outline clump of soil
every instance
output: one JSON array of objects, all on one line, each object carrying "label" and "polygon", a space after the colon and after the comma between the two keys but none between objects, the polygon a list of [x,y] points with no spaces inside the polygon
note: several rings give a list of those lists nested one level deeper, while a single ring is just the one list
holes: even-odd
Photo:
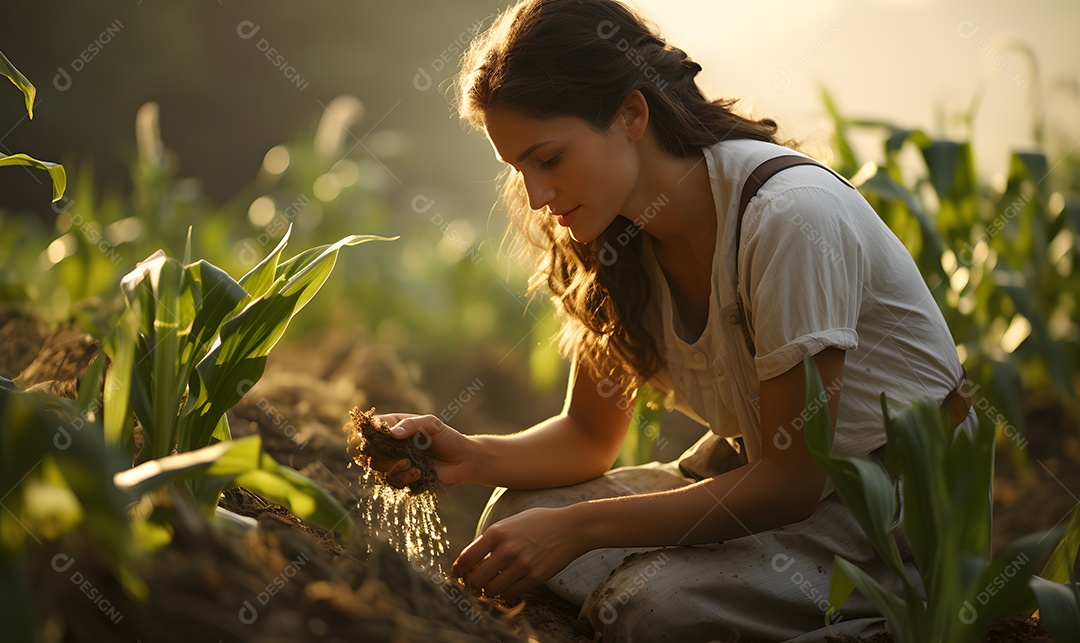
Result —
[{"label": "clump of soil", "polygon": [[394,460],[406,459],[420,471],[420,478],[407,486],[413,494],[418,494],[428,491],[438,491],[442,486],[435,469],[431,455],[427,450],[418,446],[415,440],[397,440],[389,432],[390,427],[376,416],[374,407],[365,412],[355,406],[350,412],[351,421],[344,428],[348,435],[349,450],[354,462],[363,467],[370,469],[378,483],[386,485],[386,473],[372,469],[370,465],[372,459],[381,459]]},{"label": "clump of soil", "polygon": [[[348,435],[348,451],[353,463],[359,464],[363,470],[359,480],[361,491],[358,507],[363,521],[369,526],[372,537],[387,542],[419,569],[432,571],[439,577],[445,576],[441,560],[450,545],[445,537],[447,530],[438,513],[436,491],[441,488],[430,454],[412,440],[398,440],[392,437],[386,424],[377,418],[373,408],[365,413],[354,407],[350,413],[351,422],[344,427]],[[422,472],[420,478],[408,486],[408,490],[398,488],[387,483],[386,474],[371,466],[372,459],[399,460],[405,457]]]}]

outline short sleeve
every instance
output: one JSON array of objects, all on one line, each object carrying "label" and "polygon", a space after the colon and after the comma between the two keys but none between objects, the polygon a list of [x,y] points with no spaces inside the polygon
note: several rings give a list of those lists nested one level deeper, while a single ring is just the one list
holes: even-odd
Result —
[{"label": "short sleeve", "polygon": [[823,187],[801,186],[786,189],[768,198],[763,194],[755,199],[767,199],[758,207],[748,207],[744,222],[744,240],[739,259],[740,293],[749,303],[749,313],[756,349],[755,365],[760,379],[765,380],[781,375],[809,356],[831,346],[853,351],[858,345],[857,325],[869,264],[849,210],[841,198]]}]

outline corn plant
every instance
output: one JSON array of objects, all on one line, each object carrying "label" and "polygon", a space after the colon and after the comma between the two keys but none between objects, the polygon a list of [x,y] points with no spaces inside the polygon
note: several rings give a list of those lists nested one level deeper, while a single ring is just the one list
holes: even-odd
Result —
[{"label": "corn plant", "polygon": [[1031,589],[1035,593],[1039,605],[1040,619],[1045,628],[1051,632],[1057,641],[1080,641],[1080,565],[1077,554],[1080,549],[1080,512],[1074,508],[1066,535],[1055,550],[1050,561],[1040,576],[1033,577],[1030,582]]},{"label": "corn plant", "polygon": [[306,498],[288,505],[303,518],[345,530],[344,510],[328,495],[298,473],[279,466],[263,453],[257,438],[232,441],[226,412],[261,378],[269,352],[282,336],[293,316],[309,302],[330,275],[340,248],[382,238],[352,235],[330,244],[310,249],[284,262],[279,259],[289,239],[288,230],[276,248],[238,282],[207,261],[181,262],[156,251],[121,280],[126,309],[104,348],[114,363],[106,382],[104,429],[109,443],[132,442],[135,436],[129,408],[141,427],[143,443],[135,461],[143,464],[117,478],[118,484],[137,493],[174,480],[204,513],[212,512],[225,485],[242,484],[271,498]]},{"label": "corn plant", "polygon": [[[1054,176],[1042,151],[1013,152],[1003,186],[987,186],[976,172],[972,142],[933,137],[926,132],[879,121],[853,119],[842,116],[828,92],[824,93],[825,105],[835,124],[834,146],[837,169],[855,183],[871,205],[911,252],[954,336],[970,379],[979,384],[978,407],[985,419],[1002,428],[1022,429],[1023,389],[1053,388],[1065,400],[1074,397],[1072,374],[1080,361],[1075,310],[1080,286],[1075,239],[1080,233],[1080,187],[1067,169],[1077,161],[1065,158]],[[849,140],[856,132],[877,133],[884,139],[883,161],[878,163],[859,160]],[[913,150],[922,164],[911,179],[906,179],[900,155]],[[973,119],[974,106],[966,118]]]},{"label": "corn plant", "polygon": [[144,597],[146,589],[135,568],[136,554],[141,548],[127,510],[130,498],[114,485],[111,477],[126,467],[121,449],[104,441],[101,427],[99,386],[105,361],[103,356],[95,359],[80,383],[77,401],[64,399],[46,393],[21,391],[9,380],[0,378],[0,486],[5,490],[0,521],[0,617],[11,640],[32,640],[32,594],[26,584],[24,563],[27,540],[53,540],[75,530],[85,535],[107,561],[130,595]]},{"label": "corn plant", "polygon": [[[940,408],[931,401],[917,400],[895,417],[890,414],[884,393],[881,400],[887,433],[886,468],[867,459],[835,456],[831,453],[831,426],[824,408],[806,407],[806,440],[813,457],[834,482],[840,498],[857,519],[880,558],[902,583],[902,595],[894,595],[856,565],[837,555],[831,579],[828,621],[856,588],[885,616],[895,641],[907,643],[963,643],[981,640],[984,627],[995,619],[1035,606],[1028,581],[1048,554],[1060,530],[1023,537],[990,557],[992,457],[995,427],[983,422],[971,437],[963,430],[952,436],[945,428]],[[905,534],[923,587],[916,586],[907,578],[897,538]],[[813,360],[804,360],[808,401],[823,395],[823,386]],[[897,529],[901,492],[904,510],[903,531]]]}]

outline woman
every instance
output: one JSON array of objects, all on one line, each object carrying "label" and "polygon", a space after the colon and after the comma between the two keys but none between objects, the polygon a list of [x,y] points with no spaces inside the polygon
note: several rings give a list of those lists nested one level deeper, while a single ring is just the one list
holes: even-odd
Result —
[{"label": "woman", "polygon": [[[821,636],[834,554],[859,562],[889,588],[893,586],[866,538],[810,455],[800,430],[806,401],[802,359],[812,354],[823,379],[837,454],[879,458],[886,439],[878,394],[883,390],[898,403],[928,396],[949,401],[956,423],[974,423],[974,414],[961,391],[962,370],[948,329],[907,251],[851,185],[819,164],[791,167],[766,180],[753,197],[743,191],[752,170],[778,156],[808,158],[781,144],[774,121],[749,119],[732,112],[734,101],[707,101],[693,79],[700,68],[624,6],[611,0],[526,0],[503,13],[466,53],[459,83],[462,116],[488,136],[498,158],[509,164],[503,193],[511,215],[538,256],[532,288],[546,287],[562,316],[560,348],[573,363],[564,412],[517,435],[465,436],[432,416],[383,415],[401,440],[425,433],[444,485],[471,482],[496,486],[475,539],[458,557],[452,570],[476,591],[513,598],[542,585],[576,604],[607,640],[811,640]],[[673,406],[711,429],[680,461],[609,470],[626,433],[633,394],[643,382],[668,392]],[[865,634],[881,628],[881,618],[857,595],[843,605],[832,633]],[[409,462],[375,462],[395,485],[407,485],[420,474]],[[730,442],[742,450],[745,464],[724,465]]]}]

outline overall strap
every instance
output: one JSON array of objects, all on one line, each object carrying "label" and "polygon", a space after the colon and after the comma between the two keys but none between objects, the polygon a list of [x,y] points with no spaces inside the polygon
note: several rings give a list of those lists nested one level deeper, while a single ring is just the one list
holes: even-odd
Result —
[{"label": "overall strap", "polygon": [[[795,155],[784,155],[769,159],[754,169],[744,184],[740,197],[736,234],[736,288],[738,284],[738,254],[741,243],[741,230],[743,217],[750,200],[754,197],[765,182],[778,172],[788,168],[803,165],[817,165],[827,170],[849,187],[855,188],[830,169],[811,159]],[[967,416],[972,404],[971,392],[967,384],[966,370],[962,370],[961,380],[947,395],[941,405],[942,410],[948,417],[953,428],[957,427]],[[756,356],[756,349],[750,332],[749,321],[746,315],[740,294],[736,292],[739,322],[742,328],[746,344],[751,356]]]},{"label": "overall strap", "polygon": [[[854,187],[842,179],[830,169],[815,160],[800,155],[781,155],[767,160],[754,169],[744,183],[740,197],[736,228],[736,260],[735,265],[736,289],[738,285],[739,255],[741,240],[742,223],[745,211],[750,201],[769,178],[787,168],[804,165],[816,165],[827,170],[848,187],[854,189]],[[751,356],[756,356],[756,349],[750,331],[748,318],[740,295],[736,292],[739,321],[742,328],[745,342]]]}]

